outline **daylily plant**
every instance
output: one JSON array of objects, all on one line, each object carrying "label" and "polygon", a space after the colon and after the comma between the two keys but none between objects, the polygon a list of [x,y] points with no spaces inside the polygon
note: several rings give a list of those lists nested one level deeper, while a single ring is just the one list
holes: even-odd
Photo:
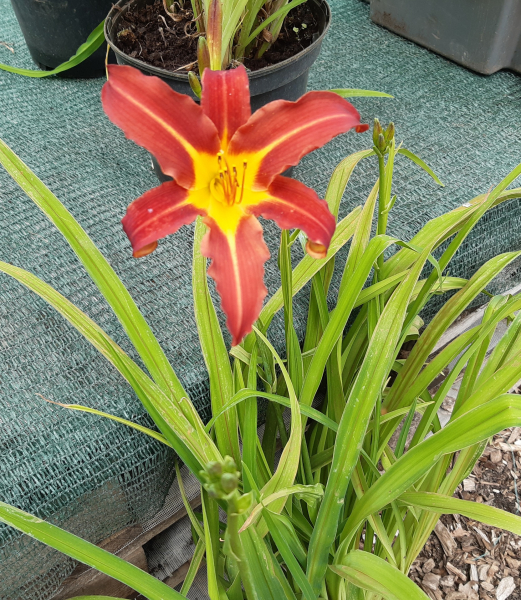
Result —
[{"label": "daylily plant", "polygon": [[[406,245],[386,233],[387,218],[394,205],[393,175],[396,158],[404,156],[436,177],[419,157],[395,142],[393,125],[384,129],[376,120],[372,147],[342,160],[329,182],[327,198],[338,207],[354,168],[362,160],[378,158],[378,178],[363,207],[356,207],[338,223],[326,262],[306,256],[292,270],[290,235],[282,233],[279,254],[281,287],[266,304],[257,325],[240,348],[226,349],[207,283],[206,262],[199,249],[206,225],[198,219],[193,252],[194,315],[208,375],[212,417],[205,425],[145,319],[118,276],[71,213],[1,140],[0,163],[65,237],[123,327],[141,362],[135,362],[106,332],[62,294],[31,273],[0,260],[0,269],[53,306],[128,382],[156,424],[157,430],[89,406],[70,404],[60,406],[112,419],[172,448],[200,483],[201,512],[196,514],[184,490],[180,468],[176,468],[180,494],[191,526],[195,549],[180,592],[126,561],[46,521],[0,501],[0,521],[125,584],[149,600],[186,600],[199,568],[205,568],[210,600],[430,600],[407,575],[442,513],[455,514],[521,535],[521,517],[491,506],[452,497],[457,487],[472,470],[491,436],[507,427],[521,427],[521,396],[507,393],[518,383],[521,369],[521,294],[491,297],[482,320],[434,353],[449,328],[488,287],[491,281],[521,257],[521,252],[508,252],[488,260],[469,280],[443,275],[456,251],[487,210],[521,195],[521,190],[508,187],[521,175],[521,164],[490,192],[428,222]],[[350,108],[329,95],[311,95],[295,104],[275,103],[250,118],[244,73],[209,74],[202,108],[170,92],[164,85],[122,67],[114,70],[104,96],[112,118],[125,124],[126,133],[158,154],[163,168],[177,180],[149,192],[131,206],[125,224],[138,254],[195,215],[204,214],[207,222],[206,249],[217,257],[218,275],[259,290],[264,249],[256,214],[274,214],[279,224],[305,222],[312,243],[326,246],[330,237],[329,215],[323,203],[298,183],[275,174],[313,146],[305,131],[309,120],[324,118],[323,129],[313,124],[318,142],[349,126]],[[293,296],[311,282],[303,347],[293,323]],[[284,308],[286,361],[277,353],[268,336],[270,319]],[[443,428],[436,414],[458,377],[462,381],[450,419]],[[421,333],[421,311],[433,296],[450,292],[449,298]],[[335,260],[343,273],[332,311],[326,302]],[[500,322],[510,324],[492,352],[486,352]],[[267,400],[264,428],[258,429],[258,397]],[[407,357],[397,362],[404,340],[415,341]],[[39,590],[43,578],[27,572],[30,589]],[[397,242],[401,248],[385,261],[384,251]],[[438,266],[420,280],[429,259]],[[242,275],[250,260],[259,273]],[[233,103],[233,111],[218,104],[220,96]],[[106,600],[107,596],[80,596],[74,600]],[[342,265],[337,251],[350,244]],[[293,203],[284,204],[284,184]],[[290,408],[289,428],[281,412]],[[234,257],[241,277],[235,279],[233,262]],[[316,393],[325,381],[327,394]],[[276,152],[281,145],[289,160]]]},{"label": "daylily plant", "polygon": [[159,239],[202,216],[208,230],[201,247],[202,254],[212,260],[208,273],[215,280],[234,345],[238,344],[251,329],[260,312],[267,291],[263,281],[264,264],[270,256],[257,215],[274,220],[282,229],[299,228],[307,235],[307,253],[316,258],[325,258],[335,227],[335,220],[324,200],[304,184],[280,174],[300,161],[303,156],[350,129],[364,131],[369,127],[360,123],[360,115],[351,104],[333,92],[309,92],[296,102],[274,101],[251,115],[248,76],[243,66],[227,71],[204,70],[201,105],[186,96],[175,92],[159,78],[146,76],[132,67],[109,65],[109,78],[102,91],[103,106],[110,119],[124,131],[127,136],[153,154],[164,172],[174,179],[147,192],[130,205],[122,222],[137,258],[155,251]]}]

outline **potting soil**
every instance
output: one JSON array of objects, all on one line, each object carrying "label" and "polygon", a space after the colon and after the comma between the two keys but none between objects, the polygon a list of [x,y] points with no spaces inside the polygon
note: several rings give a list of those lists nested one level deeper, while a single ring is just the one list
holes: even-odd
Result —
[{"label": "potting soil", "polygon": [[[41,299],[3,274],[0,279],[0,499],[61,525],[96,543],[132,523],[149,527],[154,514],[161,508],[173,478],[173,454],[156,442],[121,425],[94,416],[70,412],[45,402],[37,393],[53,401],[83,404],[145,424],[151,423],[133,392],[115,370],[66,322]],[[352,99],[367,123],[377,115],[383,123],[395,121],[398,141],[427,161],[447,187],[441,189],[421,170],[401,157],[397,160],[395,187],[397,201],[389,219],[389,233],[408,241],[426,221],[458,206],[495,185],[521,160],[521,79],[508,71],[486,78],[467,71],[370,23],[368,6],[358,0],[332,0],[333,24],[308,81],[310,89],[349,88],[377,89],[392,94],[394,99]],[[81,80],[61,78],[31,79],[0,72],[0,135],[52,190],[85,228],[129,288],[202,416],[209,417],[208,380],[197,340],[191,293],[191,257],[193,228],[186,227],[163,241],[153,255],[135,261],[119,222],[130,202],[157,183],[147,153],[130,141],[104,116],[99,98],[103,79]],[[44,279],[87,313],[133,357],[138,359],[118,322],[60,234],[4,171],[0,171],[0,259],[24,268]],[[6,526],[0,526],[0,600],[48,600],[74,568],[74,562]],[[521,248],[521,205],[517,199],[492,210],[473,231],[450,266],[450,275],[467,277],[495,254]],[[303,160],[294,175],[323,194],[334,167],[345,155],[370,146],[370,134],[348,133]],[[8,0],[0,0],[0,61],[26,68],[33,67]],[[375,159],[368,159],[357,168],[341,205],[341,217],[364,201],[377,176]],[[273,255],[267,266],[266,280],[271,293],[279,286],[275,254],[280,233],[275,225],[266,222],[265,236]],[[519,266],[516,262],[489,288],[492,293],[507,289],[519,281]],[[294,314],[300,337],[304,330],[308,289],[296,298]],[[279,349],[283,347],[283,328],[280,314],[269,333]],[[427,319],[440,304],[440,298],[426,310]],[[331,302],[339,284],[336,276],[331,287]],[[173,501],[163,514],[173,510]]]}]

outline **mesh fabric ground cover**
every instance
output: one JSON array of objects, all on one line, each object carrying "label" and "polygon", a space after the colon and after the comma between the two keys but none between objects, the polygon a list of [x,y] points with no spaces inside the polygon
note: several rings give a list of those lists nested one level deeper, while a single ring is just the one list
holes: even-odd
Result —
[{"label": "mesh fabric ground cover", "polygon": [[[43,402],[36,393],[56,401],[81,403],[143,423],[150,423],[132,390],[80,335],[41,300],[2,274],[0,286],[0,499],[46,518],[96,542],[132,523],[145,523],[161,508],[172,480],[173,454],[136,432],[92,416],[73,414]],[[427,160],[447,186],[439,189],[420,169],[399,160],[396,179],[397,203],[389,222],[389,232],[408,241],[425,222],[489,189],[521,160],[521,78],[506,72],[487,78],[475,75],[370,23],[367,5],[357,0],[333,0],[333,25],[310,77],[310,89],[353,87],[383,90],[396,96],[395,100],[361,99],[354,102],[367,122],[378,115],[383,123],[394,119],[398,140]],[[157,183],[147,153],[130,142],[104,116],[99,99],[103,80],[28,79],[0,72],[0,135],[56,194],[89,233],[129,288],[202,415],[208,416],[208,384],[197,340],[192,309],[190,264],[192,228],[186,228],[160,243],[157,253],[135,262],[119,222],[129,202]],[[84,310],[135,358],[120,326],[60,235],[2,170],[0,174],[0,258],[37,274]],[[44,600],[50,597],[75,564],[8,528],[0,526],[0,600]],[[466,277],[497,253],[521,248],[521,206],[517,199],[488,213],[452,262],[451,275]],[[370,135],[348,134],[306,158],[296,170],[294,175],[322,194],[335,165],[348,154],[370,145]],[[0,0],[0,40],[15,48],[14,54],[0,44],[0,61],[27,68],[32,65],[8,0]],[[365,161],[355,173],[341,207],[341,216],[363,201],[375,180],[375,162]],[[519,280],[517,264],[490,288],[494,291],[506,290]],[[306,292],[299,296],[295,313],[300,334],[305,322]],[[278,286],[275,258],[267,264],[267,281],[271,292]],[[278,229],[268,224],[265,235],[272,251],[277,247]],[[272,338],[282,347],[281,319],[272,326]]]}]

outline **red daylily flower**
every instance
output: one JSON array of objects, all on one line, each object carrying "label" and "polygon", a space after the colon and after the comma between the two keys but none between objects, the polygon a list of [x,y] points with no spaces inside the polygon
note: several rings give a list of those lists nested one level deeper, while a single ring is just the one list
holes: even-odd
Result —
[{"label": "red daylily flower", "polygon": [[170,234],[202,214],[208,229],[200,251],[212,261],[207,273],[215,280],[234,345],[239,343],[251,329],[260,312],[267,291],[263,282],[264,264],[270,256],[257,215],[273,220],[282,228],[300,228],[308,238],[307,251],[312,257],[320,258],[325,256],[336,225],[327,205],[314,191],[298,181],[279,175],[305,155],[352,128],[363,131],[368,127],[360,124],[359,114],[351,104],[332,92],[309,92],[296,102],[278,101],[270,103],[251,115],[248,76],[243,66],[227,71],[204,70],[201,106],[185,95],[175,92],[159,78],[144,75],[132,67],[109,65],[109,78],[102,91],[103,107],[109,118],[125,132],[126,136],[145,148],[156,157],[163,172],[175,179],[151,190],[130,204],[122,223],[132,245],[135,258],[144,256],[157,248],[157,240]]}]

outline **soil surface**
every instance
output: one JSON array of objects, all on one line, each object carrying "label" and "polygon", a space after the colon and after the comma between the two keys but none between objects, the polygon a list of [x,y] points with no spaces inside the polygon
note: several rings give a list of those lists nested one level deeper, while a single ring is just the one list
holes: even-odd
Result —
[{"label": "soil surface", "polygon": [[[118,48],[131,57],[136,58],[152,66],[182,73],[192,70],[197,72],[197,43],[198,33],[191,9],[179,10],[175,19],[165,11],[162,0],[157,2],[128,10],[118,22],[118,27],[115,38],[115,42]],[[309,7],[304,3],[290,11],[287,15],[279,37],[260,59],[255,58],[256,49],[244,62],[247,68],[252,71],[278,63],[292,57],[311,44],[319,31],[318,24]],[[259,48],[264,40],[261,38],[257,44]],[[185,7],[190,5],[186,2]]]},{"label": "soil surface", "polygon": [[[430,598],[439,600],[521,600],[521,537],[500,529],[491,527],[459,515],[444,516],[411,569],[410,577],[421,586]],[[520,515],[519,499],[521,483],[516,481],[521,473],[521,428],[507,429],[493,438],[493,442],[485,451],[471,474],[456,491],[455,497],[490,505]]]}]

